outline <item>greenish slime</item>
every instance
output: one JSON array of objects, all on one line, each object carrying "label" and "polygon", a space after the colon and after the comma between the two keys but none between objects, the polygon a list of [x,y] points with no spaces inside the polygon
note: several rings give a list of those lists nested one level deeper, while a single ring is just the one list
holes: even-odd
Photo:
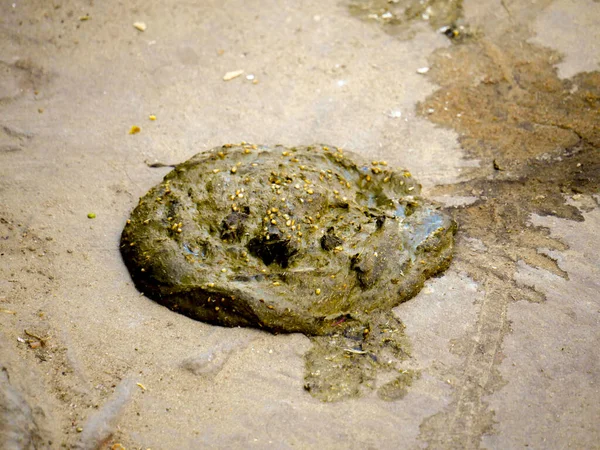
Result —
[{"label": "greenish slime", "polygon": [[[420,196],[420,187],[409,172],[390,169],[386,164],[361,164],[357,156],[334,147],[319,145],[291,148],[242,145],[226,145],[195,156],[176,167],[141,199],[121,235],[121,253],[138,289],[157,302],[195,319],[224,326],[251,326],[275,332],[300,332],[312,337],[315,347],[307,355],[307,390],[326,401],[358,396],[361,389],[376,379],[370,373],[403,360],[403,326],[389,310],[417,294],[426,279],[446,269],[451,261],[456,224],[433,203]],[[397,385],[407,386],[405,371],[399,371]]]}]

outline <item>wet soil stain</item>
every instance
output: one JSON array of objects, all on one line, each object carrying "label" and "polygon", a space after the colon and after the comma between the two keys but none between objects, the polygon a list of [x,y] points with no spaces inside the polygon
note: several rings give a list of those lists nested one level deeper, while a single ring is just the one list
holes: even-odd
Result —
[{"label": "wet soil stain", "polygon": [[[449,209],[459,226],[454,264],[455,270],[464,271],[481,285],[485,293],[475,330],[462,339],[452,343],[452,351],[465,362],[447,374],[458,380],[449,407],[422,422],[420,439],[427,442],[430,448],[479,448],[482,435],[494,432],[494,414],[484,398],[505,384],[497,369],[503,358],[501,348],[504,335],[511,332],[507,312],[509,303],[520,300],[544,302],[544,295],[533,287],[521,284],[514,278],[519,263],[546,270],[561,277],[568,278],[551,255],[553,251],[564,251],[567,247],[563,242],[550,236],[549,229],[530,224],[531,214],[583,221],[582,209],[597,207],[600,189],[600,72],[582,73],[570,79],[559,79],[554,65],[560,61],[560,55],[551,50],[527,43],[529,23],[519,23],[502,1],[507,14],[506,23],[495,24],[487,37],[484,30],[473,30],[463,23],[460,2],[439,2],[454,11],[431,26],[457,29],[457,23],[469,31],[462,35],[446,34],[456,44],[433,53],[429,59],[430,69],[427,75],[440,88],[417,107],[417,112],[438,125],[456,130],[467,158],[478,160],[481,166],[467,171],[461,183],[435,187],[433,195],[469,196],[477,198],[474,203]],[[352,2],[348,9],[357,17],[377,23],[385,32],[403,37],[414,35],[413,24],[424,16],[408,20],[411,2],[371,2]],[[402,7],[405,15],[387,12],[393,7]],[[531,18],[545,6],[540,4],[529,11]]]},{"label": "wet soil stain", "polygon": [[[600,136],[598,126],[600,122],[600,73],[583,73],[571,80],[559,80],[551,63],[559,61],[557,55],[529,44],[513,45],[510,40],[502,44],[481,40],[437,52],[432,58],[432,79],[442,87],[418,107],[418,111],[437,124],[459,131],[461,145],[469,157],[480,160],[481,166],[467,175],[468,180],[458,184],[438,187],[434,193],[441,195],[471,195],[479,198],[475,203],[453,209],[452,213],[460,228],[455,259],[456,269],[465,271],[483,286],[486,294],[479,318],[478,332],[454,346],[467,363],[455,374],[462,382],[454,391],[452,404],[443,411],[427,419],[421,426],[421,438],[434,447],[448,444],[448,435],[452,436],[453,445],[479,448],[481,435],[493,433],[494,415],[483,398],[503,386],[504,382],[496,369],[502,360],[501,348],[503,336],[511,331],[506,316],[508,305],[516,300],[543,301],[545,296],[533,287],[520,284],[514,277],[519,261],[567,278],[549,252],[566,250],[566,244],[551,237],[547,228],[530,225],[531,214],[548,215],[578,221],[584,220],[580,210],[568,201],[588,198],[588,205],[593,205],[600,188]],[[485,250],[474,251],[470,243],[473,238],[483,243]]]},{"label": "wet soil stain", "polygon": [[[453,209],[454,218],[461,224],[461,235],[482,240],[487,248],[486,256],[504,262],[505,267],[496,273],[509,280],[518,260],[566,277],[552,258],[540,252],[540,248],[564,250],[564,244],[550,237],[546,228],[530,226],[530,214],[551,215],[577,221],[583,220],[580,210],[567,202],[567,198],[597,194],[600,186],[600,73],[583,73],[571,80],[559,80],[551,63],[558,61],[557,56],[548,50],[528,44],[518,46],[497,44],[483,39],[476,42],[441,50],[432,56],[432,79],[443,86],[418,107],[418,112],[439,125],[455,128],[460,134],[459,140],[468,157],[478,159],[481,164],[467,175],[470,181],[436,188],[436,194],[467,195],[479,197],[475,203]],[[540,294],[533,292],[531,298],[539,298]]]}]

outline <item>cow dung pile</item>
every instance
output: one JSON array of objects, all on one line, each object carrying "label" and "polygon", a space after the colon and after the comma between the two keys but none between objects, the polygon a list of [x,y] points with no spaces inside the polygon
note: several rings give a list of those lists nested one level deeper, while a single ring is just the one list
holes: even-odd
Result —
[{"label": "cow dung pile", "polygon": [[197,155],[178,165],[142,198],[128,220],[121,237],[121,252],[137,288],[149,297],[175,311],[205,322],[227,326],[251,326],[275,332],[300,332],[313,336],[329,335],[343,329],[367,323],[370,313],[386,311],[417,294],[426,279],[448,267],[452,256],[455,223],[433,203],[420,196],[420,186],[408,171],[391,169],[385,161],[359,162],[358,156],[334,147],[319,145],[289,148],[281,146],[270,147],[244,144],[225,145]]}]

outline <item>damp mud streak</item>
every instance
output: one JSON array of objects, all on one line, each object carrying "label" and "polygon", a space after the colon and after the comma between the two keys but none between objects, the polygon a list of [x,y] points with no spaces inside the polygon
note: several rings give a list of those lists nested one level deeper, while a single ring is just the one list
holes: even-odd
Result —
[{"label": "damp mud streak", "polygon": [[[439,51],[431,57],[432,80],[443,86],[417,108],[420,113],[439,125],[451,127],[459,132],[461,145],[469,157],[478,159],[482,165],[467,175],[468,180],[458,184],[439,187],[433,192],[438,195],[467,195],[479,197],[474,204],[453,209],[452,213],[459,226],[456,270],[464,270],[482,285],[486,293],[473,343],[462,347],[460,354],[466,361],[463,373],[457,374],[463,382],[454,393],[454,402],[445,410],[422,423],[422,438],[436,448],[451,440],[455,445],[478,449],[482,434],[493,432],[494,415],[483,399],[504,384],[496,368],[500,364],[502,337],[511,330],[506,317],[509,303],[517,300],[544,301],[544,295],[531,287],[520,284],[513,278],[519,261],[567,278],[550,253],[567,249],[565,244],[550,237],[547,228],[530,225],[531,214],[548,215],[578,221],[584,220],[581,211],[569,201],[587,201],[590,206],[595,204],[600,185],[600,73],[582,73],[570,80],[559,80],[551,63],[559,60],[551,51],[521,42],[517,46],[509,34],[503,41],[479,40]],[[487,250],[475,252],[467,242],[473,239],[481,241]]]},{"label": "damp mud streak", "polygon": [[[433,27],[457,30],[456,24],[461,23],[466,34],[445,33],[454,45],[436,51],[429,58],[428,78],[440,88],[417,106],[417,112],[434,123],[455,130],[467,158],[480,161],[480,165],[464,174],[464,182],[433,188],[432,195],[477,197],[473,204],[448,209],[459,225],[454,269],[465,272],[483,287],[485,295],[475,330],[462,341],[454,343],[453,350],[465,362],[451,374],[458,380],[450,405],[421,424],[421,438],[431,448],[480,448],[482,435],[494,433],[494,413],[485,401],[486,397],[502,387],[504,383],[497,368],[502,360],[501,348],[504,336],[511,331],[507,316],[508,304],[521,300],[544,302],[544,294],[514,280],[518,262],[546,270],[560,277],[569,278],[550,255],[566,249],[565,243],[551,237],[548,229],[530,224],[531,214],[548,215],[583,222],[581,211],[597,207],[600,190],[600,72],[582,73],[570,79],[559,79],[554,65],[561,60],[560,55],[548,49],[528,43],[533,18],[550,2],[526,5],[503,1],[504,19],[495,21],[491,29],[477,29],[463,22],[460,2],[440,2],[449,7],[454,5],[456,14],[443,16]],[[350,2],[350,14],[379,25],[386,33],[411,36],[411,22],[406,15],[414,3],[424,4],[433,2]],[[423,13],[412,22],[429,20]],[[522,8],[519,15],[511,14],[511,8]]]}]

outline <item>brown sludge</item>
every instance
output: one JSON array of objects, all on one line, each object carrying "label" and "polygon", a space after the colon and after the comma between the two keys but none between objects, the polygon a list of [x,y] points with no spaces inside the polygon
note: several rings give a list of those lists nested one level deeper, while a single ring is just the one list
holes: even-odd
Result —
[{"label": "brown sludge", "polygon": [[252,326],[276,332],[300,332],[310,335],[324,335],[367,323],[370,313],[385,311],[414,296],[427,278],[445,269],[451,261],[455,224],[432,203],[420,197],[420,188],[409,172],[390,169],[385,163],[356,164],[355,156],[334,147],[316,146],[291,148],[242,144],[223,146],[198,155],[179,165],[141,199],[122,233],[121,250],[136,286],[146,295],[173,310],[202,321],[227,326]]}]

